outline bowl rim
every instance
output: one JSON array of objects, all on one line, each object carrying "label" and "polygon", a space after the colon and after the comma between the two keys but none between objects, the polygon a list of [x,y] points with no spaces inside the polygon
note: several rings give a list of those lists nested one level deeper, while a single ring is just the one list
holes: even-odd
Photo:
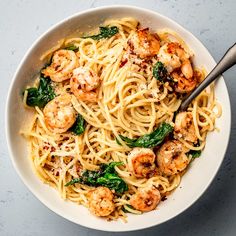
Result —
[{"label": "bowl rim", "polygon": [[226,152],[228,148],[231,131],[231,121],[232,117],[231,106],[228,89],[223,76],[219,77],[223,81],[226,87],[227,92],[226,94],[226,98],[228,101],[228,108],[229,112],[228,116],[229,124],[229,128],[228,133],[226,137],[227,141],[223,151],[224,155],[223,155],[222,159],[217,168],[215,168],[214,173],[211,178],[208,179],[207,183],[201,193],[194,199],[170,218],[162,221],[158,223],[147,223],[146,226],[138,226],[135,228],[128,229],[123,230],[121,227],[119,230],[112,230],[111,228],[93,227],[89,224],[82,224],[78,222],[74,219],[68,215],[63,214],[58,208],[52,206],[42,197],[37,194],[21,173],[14,160],[13,149],[11,143],[9,128],[10,127],[9,116],[10,118],[9,106],[14,83],[21,69],[22,65],[30,53],[33,49],[46,35],[59,26],[67,21],[77,17],[84,14],[95,12],[99,10],[110,10],[118,8],[129,9],[141,11],[145,11],[148,13],[155,14],[167,21],[176,25],[183,31],[199,42],[202,46],[208,53],[210,58],[214,61],[214,65],[217,65],[214,59],[204,44],[187,29],[180,24],[174,20],[153,10],[147,8],[130,5],[122,4],[118,4],[116,5],[107,5],[99,7],[91,8],[81,11],[79,11],[64,18],[51,26],[38,37],[34,41],[25,53],[16,69],[9,86],[6,100],[5,111],[5,132],[8,150],[11,161],[14,168],[21,180],[31,193],[42,203],[48,208],[55,213],[63,218],[68,220],[74,223],[84,227],[101,231],[112,232],[124,232],[140,230],[145,229],[159,225],[164,223],[174,218],[184,212],[189,208],[195,204],[203,195],[209,187],[214,179],[217,173],[220,168],[225,157]]}]

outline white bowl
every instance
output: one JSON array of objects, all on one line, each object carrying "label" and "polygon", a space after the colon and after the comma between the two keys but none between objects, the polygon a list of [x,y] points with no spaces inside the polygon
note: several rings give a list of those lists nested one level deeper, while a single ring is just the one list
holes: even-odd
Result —
[{"label": "white bowl", "polygon": [[148,10],[131,6],[109,6],[89,10],[78,13],[62,21],[51,28],[38,39],[27,52],[20,64],[15,74],[10,87],[6,107],[6,134],[11,157],[14,167],[25,184],[38,199],[54,212],[71,221],[90,228],[107,231],[128,231],[142,229],[160,224],[178,215],[192,205],[204,192],[211,183],[219,168],[223,160],[229,139],[231,122],[231,115],[230,104],[227,89],[223,78],[219,79],[216,85],[216,97],[221,104],[223,109],[223,115],[217,120],[216,125],[221,131],[209,133],[206,146],[200,158],[193,162],[189,170],[183,177],[180,185],[168,198],[158,206],[157,210],[140,215],[128,215],[128,223],[118,221],[108,222],[100,218],[91,215],[87,209],[74,203],[63,201],[55,190],[47,185],[42,183],[34,173],[28,156],[27,141],[18,133],[24,121],[28,119],[29,113],[22,107],[22,98],[21,94],[26,86],[38,72],[43,65],[39,58],[45,51],[55,45],[58,40],[69,35],[78,29],[87,32],[90,25],[96,27],[101,23],[108,18],[134,17],[140,21],[142,25],[147,26],[154,30],[164,28],[170,28],[176,31],[186,42],[191,47],[195,53],[194,63],[199,66],[204,66],[208,72],[214,67],[215,62],[207,50],[198,39],[197,39],[189,32],[175,22],[155,12]]}]

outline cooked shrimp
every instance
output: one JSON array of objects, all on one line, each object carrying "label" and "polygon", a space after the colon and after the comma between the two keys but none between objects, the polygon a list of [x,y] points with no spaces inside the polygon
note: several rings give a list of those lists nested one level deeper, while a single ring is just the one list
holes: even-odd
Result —
[{"label": "cooked shrimp", "polygon": [[161,172],[166,175],[171,176],[169,175],[174,175],[182,171],[187,167],[189,163],[189,158],[184,154],[188,151],[183,145],[180,141],[174,140],[172,141],[168,141],[161,146],[157,153],[157,163]]},{"label": "cooked shrimp", "polygon": [[78,59],[74,51],[70,50],[61,49],[61,50],[56,51],[53,56],[51,65],[46,68],[47,69],[42,70],[42,72],[45,76],[49,76],[51,79],[52,80],[56,82],[61,82],[65,80],[70,79],[72,74],[73,69],[75,69],[78,65]]},{"label": "cooked shrimp", "polygon": [[181,66],[181,71],[185,78],[187,79],[191,79],[193,76],[193,70],[190,60],[187,60],[183,61],[183,62]]},{"label": "cooked shrimp", "polygon": [[154,152],[150,149],[146,148],[135,148],[129,153],[128,160],[128,167],[131,172],[131,173],[138,178],[149,178],[153,173],[154,175],[155,165],[155,156]]},{"label": "cooked shrimp", "polygon": [[113,194],[110,189],[109,189],[105,187],[98,187],[90,192],[89,191],[89,195],[88,200],[89,200],[88,205],[89,208],[92,213],[98,216],[107,216],[111,214],[114,211],[115,207],[113,200]]},{"label": "cooked shrimp", "polygon": [[192,66],[190,60],[190,55],[183,49],[179,43],[175,42],[170,42],[172,43],[167,43],[162,46],[158,54],[159,61],[161,61],[165,66],[168,72],[169,72],[176,83],[175,90],[180,93],[186,93],[191,91],[195,88],[197,84],[197,80],[194,75]]},{"label": "cooked shrimp", "polygon": [[159,203],[161,199],[161,196],[159,190],[154,187],[149,188],[145,187],[147,188],[139,188],[137,192],[131,197],[130,202],[131,206],[140,211],[145,212],[151,211],[155,209]]},{"label": "cooked shrimp", "polygon": [[63,94],[55,98],[46,105],[43,111],[44,115],[45,123],[48,129],[53,132],[56,133],[62,133],[67,131],[74,123],[76,119],[76,114],[74,108],[72,107],[71,100],[71,96],[68,94]]},{"label": "cooked shrimp", "polygon": [[80,100],[89,101],[93,102],[97,100],[97,93],[96,89],[97,89],[100,83],[100,79],[90,68],[80,67],[73,70],[73,74],[71,79],[70,82],[71,92]]},{"label": "cooked shrimp", "polygon": [[174,134],[176,138],[182,138],[187,141],[195,143],[197,142],[197,138],[195,128],[193,122],[193,118],[191,113],[187,112],[182,112],[177,114],[175,119]]},{"label": "cooked shrimp", "polygon": [[176,83],[175,87],[175,91],[179,93],[186,93],[190,92],[196,87],[198,82],[196,78],[194,77],[188,79],[181,73],[175,72],[173,72],[172,71],[171,76],[174,80]]},{"label": "cooked shrimp", "polygon": [[137,54],[140,58],[145,59],[143,58],[155,56],[158,52],[160,48],[160,41],[157,35],[158,34],[154,34],[150,33],[148,28],[144,28],[146,29],[140,29],[135,32],[128,42],[129,45],[131,50],[134,54]]},{"label": "cooked shrimp", "polygon": [[[190,56],[189,55],[181,46],[180,44],[175,42],[170,42],[172,43],[167,43],[162,46],[159,51],[158,56],[159,60],[164,64],[168,72],[170,73],[174,70],[181,67],[185,61],[189,61]],[[185,68],[187,66],[184,66],[184,70]]]}]

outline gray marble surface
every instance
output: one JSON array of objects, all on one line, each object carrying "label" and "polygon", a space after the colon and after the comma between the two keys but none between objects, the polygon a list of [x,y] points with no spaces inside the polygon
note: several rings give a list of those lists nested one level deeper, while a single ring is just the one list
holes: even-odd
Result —
[{"label": "gray marble surface", "polygon": [[[5,139],[4,124],[4,114],[7,91],[14,72],[21,59],[34,40],[53,24],[74,13],[86,9],[104,5],[119,4],[129,4],[148,8],[159,12],[177,21],[198,37],[209,50],[213,57],[218,61],[228,47],[234,43],[236,39],[236,1],[232,0],[219,1],[196,0],[192,1],[184,0],[179,1],[155,0],[146,1],[130,0],[105,0],[99,1],[93,0],[79,1],[58,0],[44,1],[14,0],[10,1],[0,0],[0,42],[1,46],[0,59],[0,142],[0,235],[35,235],[58,235],[114,235],[114,233],[106,233],[85,228],[70,222],[53,213],[35,198],[23,184],[17,175],[10,161]],[[236,67],[224,74],[229,91],[232,108],[232,129],[229,147],[224,162],[213,183],[196,204],[179,216],[160,226],[136,232],[124,233],[122,235],[177,235],[236,235],[236,127]]]}]

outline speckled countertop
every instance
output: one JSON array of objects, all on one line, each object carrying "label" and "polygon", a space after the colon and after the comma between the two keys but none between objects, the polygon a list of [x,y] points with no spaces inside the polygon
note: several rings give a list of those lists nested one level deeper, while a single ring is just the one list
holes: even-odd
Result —
[{"label": "speckled countertop", "polygon": [[[0,63],[0,130],[0,232],[0,236],[15,235],[50,235],[54,236],[67,235],[115,235],[115,233],[107,233],[88,229],[72,223],[53,213],[35,198],[23,184],[17,175],[10,161],[5,139],[4,122],[4,113],[7,91],[14,72],[21,59],[34,40],[53,24],[74,13],[86,9],[104,5],[119,4],[127,4],[139,6],[155,10],[175,20],[189,30],[202,41],[216,60],[217,62],[228,47],[236,41],[236,0],[230,0],[221,1],[215,0],[210,1],[200,0],[189,1],[185,0],[174,1],[160,0],[141,1],[135,0],[103,0],[99,1],[93,0],[80,1],[76,0],[53,0],[49,1],[45,0],[40,1],[18,0],[11,1],[1,0],[0,5],[1,12],[0,17],[0,40],[1,44]],[[236,66],[224,75],[230,96],[232,108],[232,129],[229,147],[224,161],[213,183],[196,204],[179,216],[157,227],[136,232],[124,233],[119,235],[166,235],[170,236],[175,235],[185,236],[194,235],[222,235],[227,236],[236,234]]]}]

